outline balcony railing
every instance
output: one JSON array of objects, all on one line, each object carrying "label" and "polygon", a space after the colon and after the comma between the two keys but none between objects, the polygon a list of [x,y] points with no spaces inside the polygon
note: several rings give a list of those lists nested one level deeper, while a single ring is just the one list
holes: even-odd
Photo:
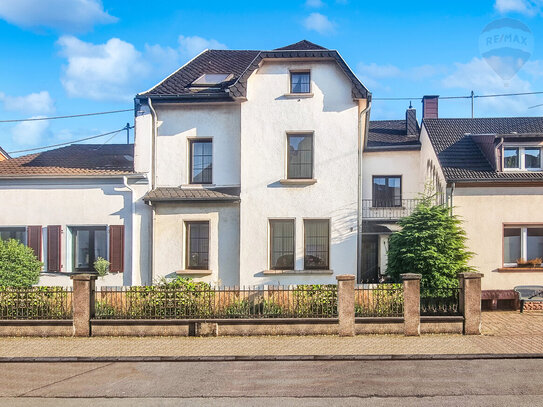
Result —
[{"label": "balcony railing", "polygon": [[414,210],[419,202],[419,199],[402,199],[400,205],[394,206],[394,202],[386,203],[388,202],[376,202],[370,198],[366,200],[362,200],[362,217],[365,219],[390,220],[396,220],[410,215]]}]

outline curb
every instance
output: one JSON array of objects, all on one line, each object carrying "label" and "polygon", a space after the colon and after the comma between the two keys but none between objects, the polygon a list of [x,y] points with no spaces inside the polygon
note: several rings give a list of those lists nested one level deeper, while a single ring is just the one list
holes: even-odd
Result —
[{"label": "curb", "polygon": [[543,359],[543,353],[519,353],[517,354],[400,354],[378,355],[272,355],[238,356],[233,355],[217,356],[105,356],[95,357],[91,356],[41,357],[0,357],[0,363],[55,363],[78,362],[221,362],[276,361],[393,361],[434,360],[463,360],[506,359]]}]

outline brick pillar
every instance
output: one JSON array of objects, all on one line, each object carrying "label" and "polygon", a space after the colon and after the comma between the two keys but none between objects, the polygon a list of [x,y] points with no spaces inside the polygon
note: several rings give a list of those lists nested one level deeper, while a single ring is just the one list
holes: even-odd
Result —
[{"label": "brick pillar", "polygon": [[339,325],[338,332],[339,336],[355,336],[355,306],[354,302],[355,298],[355,275],[345,275],[337,275],[336,277],[338,284],[338,295],[337,302]]},{"label": "brick pillar", "polygon": [[468,272],[458,274],[460,291],[459,300],[459,304],[460,310],[464,317],[464,335],[477,335],[481,334],[481,279],[484,275],[480,273]]},{"label": "brick pillar", "polygon": [[97,275],[93,274],[74,274],[70,276],[73,281],[73,318],[74,336],[79,336],[86,337],[91,336],[91,330],[90,319],[94,316],[95,308],[95,299],[94,295],[95,289],[95,280],[97,279]]},{"label": "brick pillar", "polygon": [[400,274],[403,282],[404,308],[404,334],[407,336],[420,336],[420,286],[421,274],[406,273],[408,274]]}]

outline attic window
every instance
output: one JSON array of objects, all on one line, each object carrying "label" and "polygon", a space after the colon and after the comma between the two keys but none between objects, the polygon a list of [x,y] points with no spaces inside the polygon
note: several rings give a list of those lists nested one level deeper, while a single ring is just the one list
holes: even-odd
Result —
[{"label": "attic window", "polygon": [[516,147],[504,147],[504,170],[515,170],[536,171],[541,170],[541,148],[538,146],[530,147],[532,146],[521,147],[514,146]]},{"label": "attic window", "polygon": [[233,78],[233,74],[219,73],[220,74],[214,73],[207,73],[202,75],[191,84],[191,86],[196,87],[209,87],[213,86],[218,85],[229,80]]}]

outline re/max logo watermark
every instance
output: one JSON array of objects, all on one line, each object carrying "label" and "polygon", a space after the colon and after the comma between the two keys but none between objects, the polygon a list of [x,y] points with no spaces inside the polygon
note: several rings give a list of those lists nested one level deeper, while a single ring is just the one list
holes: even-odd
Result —
[{"label": "re/max logo watermark", "polygon": [[520,46],[524,46],[529,47],[528,41],[528,37],[519,35],[511,34],[495,34],[497,35],[487,36],[486,39],[486,46],[498,45],[502,46],[510,44]]}]

